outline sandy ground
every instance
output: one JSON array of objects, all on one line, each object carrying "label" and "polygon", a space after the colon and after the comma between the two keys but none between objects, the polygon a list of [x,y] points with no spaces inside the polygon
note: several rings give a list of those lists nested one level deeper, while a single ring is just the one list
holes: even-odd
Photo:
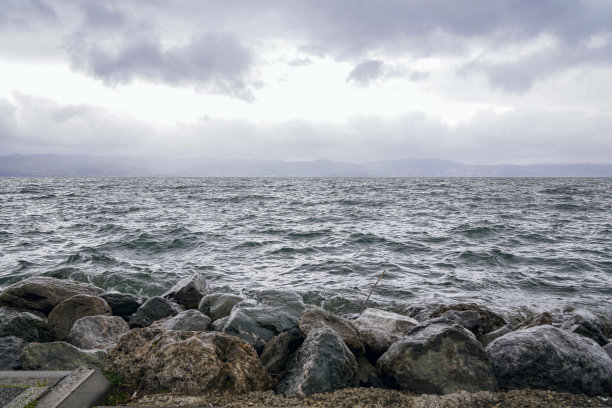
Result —
[{"label": "sandy ground", "polygon": [[296,407],[371,408],[395,407],[418,408],[520,408],[553,407],[557,408],[568,407],[612,407],[612,398],[592,397],[583,395],[537,390],[516,390],[505,392],[461,392],[445,395],[417,395],[390,390],[375,388],[356,388],[335,391],[331,393],[319,394],[303,399],[289,398],[269,392],[255,392],[241,395],[219,394],[211,394],[199,396],[183,396],[168,394],[159,394],[142,396],[126,405],[146,406],[222,407],[232,408],[243,407]]}]

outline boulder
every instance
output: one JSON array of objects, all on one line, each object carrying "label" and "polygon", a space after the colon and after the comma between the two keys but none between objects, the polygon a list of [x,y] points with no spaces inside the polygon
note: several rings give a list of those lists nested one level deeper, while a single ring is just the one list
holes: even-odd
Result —
[{"label": "boulder", "polygon": [[482,324],[482,320],[478,312],[473,310],[448,310],[441,315],[440,318],[446,319],[458,325],[467,329],[473,333],[478,336],[479,334],[484,332],[481,330]]},{"label": "boulder", "polygon": [[242,297],[235,295],[224,293],[214,293],[203,297],[198,306],[199,311],[209,316],[213,322],[224,317],[229,316],[234,305],[244,300]]},{"label": "boulder", "polygon": [[0,337],[5,336],[13,336],[21,338],[27,342],[49,342],[54,341],[54,336],[46,320],[29,312],[24,312],[18,314],[13,317],[0,328]]},{"label": "boulder", "polygon": [[6,306],[25,309],[32,311],[38,311],[48,314],[61,302],[75,295],[86,295],[95,296],[103,293],[103,290],[93,285],[78,282],[68,279],[59,279],[48,277],[32,277],[9,286],[0,295],[0,306]]},{"label": "boulder", "polygon": [[24,345],[23,339],[12,336],[5,337],[0,337],[0,371],[5,371],[16,370],[21,368],[20,356]]},{"label": "boulder", "polygon": [[88,316],[78,319],[71,328],[69,338],[70,343],[79,348],[88,350],[93,349],[103,349],[112,347],[119,337],[129,331],[129,326],[120,316],[99,316]]},{"label": "boulder", "polygon": [[274,290],[262,291],[259,297],[259,302],[254,300],[246,300],[239,303],[234,306],[222,331],[227,334],[239,337],[251,344],[260,354],[266,342],[282,332],[297,328],[298,317],[305,307],[300,296],[292,292],[286,292]]},{"label": "boulder", "polygon": [[344,342],[354,354],[361,355],[365,353],[365,346],[360,334],[354,326],[346,319],[332,314],[317,306],[308,306],[300,315],[298,321],[298,327],[306,337],[313,330],[323,327],[329,327],[342,337]]},{"label": "boulder", "polygon": [[185,394],[197,394],[207,391],[224,391],[242,393],[268,389],[271,384],[271,379],[261,364],[255,350],[247,343],[240,339],[217,332],[193,332],[167,331],[159,327],[148,327],[143,329],[134,329],[121,338],[107,359],[106,370],[117,373],[120,378],[128,378],[144,390],[154,391],[161,390]]},{"label": "boulder", "polygon": [[63,342],[52,342],[50,343],[31,343],[25,346],[21,354],[21,360],[23,369],[28,370],[73,370],[83,365],[89,365],[98,368],[102,368],[107,354],[104,350],[81,350],[70,344]]},{"label": "boulder", "polygon": [[493,341],[486,349],[500,386],[505,389],[529,388],[544,389],[566,392],[583,393],[591,395],[610,395],[612,391],[612,360],[596,342],[588,338],[548,325],[542,325],[510,333]]},{"label": "boulder", "polygon": [[132,294],[113,292],[108,292],[99,296],[107,302],[111,308],[113,315],[121,317],[126,321],[129,321],[130,316],[141,306],[143,302],[139,298]]},{"label": "boulder", "polygon": [[203,275],[196,273],[181,280],[161,296],[178,304],[183,306],[186,309],[197,309],[202,298],[210,293],[210,289]]},{"label": "boulder", "polygon": [[393,344],[377,361],[377,371],[382,380],[390,386],[417,393],[438,394],[447,394],[463,390],[468,391],[497,391],[497,382],[485,350],[472,333],[465,328],[436,319],[428,321],[414,328],[401,340]]},{"label": "boulder", "polygon": [[485,347],[489,344],[496,339],[514,331],[515,327],[511,324],[509,324],[489,333],[483,335],[478,338],[481,344]]},{"label": "boulder", "polygon": [[364,310],[361,316],[351,322],[358,331],[365,344],[367,354],[377,359],[390,347],[390,345],[404,337],[412,328],[419,324],[416,320],[410,317],[378,309],[369,308]]},{"label": "boulder", "polygon": [[106,301],[96,296],[82,295],[77,295],[65,300],[56,306],[49,314],[48,319],[48,323],[54,334],[55,339],[59,341],[67,340],[69,336],[73,324],[79,319],[86,316],[105,315],[112,316],[112,310]]},{"label": "boulder", "polygon": [[311,394],[327,392],[339,389],[358,386],[359,382],[357,361],[344,342],[339,334],[327,326],[324,326],[311,331],[296,353],[290,364],[290,368],[276,385],[276,392],[291,396],[304,397]]},{"label": "boulder", "polygon": [[462,303],[464,304],[443,305],[439,306],[431,315],[430,318],[434,318],[442,316],[446,312],[450,310],[461,311],[475,311],[480,315],[481,321],[481,325],[475,334],[477,337],[500,328],[507,324],[506,320],[501,316],[497,314],[487,307],[473,303]]},{"label": "boulder", "polygon": [[177,315],[161,323],[161,326],[167,330],[190,331],[205,331],[209,330],[211,322],[210,318],[201,312],[195,309],[188,309],[190,310],[183,311]]},{"label": "boulder", "polygon": [[525,320],[518,325],[517,329],[520,330],[528,329],[529,328],[544,325],[551,325],[553,322],[553,315],[549,312],[542,312],[544,313],[537,314],[530,317]]},{"label": "boulder", "polygon": [[565,317],[561,328],[592,339],[602,346],[606,345],[608,341],[605,335],[606,329],[605,323],[599,318],[589,311],[585,310],[577,310]]},{"label": "boulder", "polygon": [[222,332],[226,325],[229,318],[229,316],[213,321],[210,328],[213,332],[214,331]]},{"label": "boulder", "polygon": [[612,342],[607,343],[609,344],[604,345],[604,349],[610,358],[612,358]]},{"label": "boulder", "polygon": [[1,307],[0,308],[0,329],[7,322],[15,316],[22,312],[20,310],[8,307],[3,306]]},{"label": "boulder", "polygon": [[283,372],[290,355],[296,351],[302,343],[304,339],[301,332],[299,330],[293,329],[279,334],[266,343],[261,354],[260,359],[265,369],[272,375],[279,375]]},{"label": "boulder", "polygon": [[156,296],[149,299],[141,306],[137,310],[130,318],[129,325],[132,328],[140,328],[150,326],[154,321],[179,314],[183,310],[175,303],[171,302],[160,296]]}]

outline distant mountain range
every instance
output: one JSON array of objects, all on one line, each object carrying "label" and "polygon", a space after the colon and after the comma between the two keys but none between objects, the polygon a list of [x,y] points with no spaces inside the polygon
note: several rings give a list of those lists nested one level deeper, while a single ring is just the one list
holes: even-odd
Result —
[{"label": "distant mountain range", "polygon": [[131,157],[107,157],[80,155],[0,155],[0,177],[612,177],[612,164],[542,164],[520,165],[469,165],[447,160],[433,159],[417,159],[413,158],[355,163],[325,160],[305,161],[192,159],[137,158]]}]

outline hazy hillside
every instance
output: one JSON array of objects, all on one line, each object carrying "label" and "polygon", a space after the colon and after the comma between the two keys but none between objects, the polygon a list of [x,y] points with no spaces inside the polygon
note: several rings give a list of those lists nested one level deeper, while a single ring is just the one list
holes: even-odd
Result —
[{"label": "hazy hillside", "polygon": [[114,157],[106,157],[79,155],[66,156],[54,155],[0,155],[0,177],[160,177],[165,176],[188,177],[612,177],[612,164],[544,164],[522,165],[469,165],[447,160],[433,159],[407,159],[378,161],[363,163],[354,163],[325,160],[305,161],[257,160],[177,159]]}]

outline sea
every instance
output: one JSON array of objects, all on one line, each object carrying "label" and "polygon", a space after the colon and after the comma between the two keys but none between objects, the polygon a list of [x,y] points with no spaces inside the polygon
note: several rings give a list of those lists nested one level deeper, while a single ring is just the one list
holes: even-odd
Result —
[{"label": "sea", "polygon": [[51,276],[93,283],[103,288],[145,296],[158,295],[184,277],[201,272],[214,290],[251,296],[264,289],[293,290],[302,295],[305,301],[338,313],[359,312],[378,278],[384,272],[367,305],[400,312],[449,303],[474,302],[508,314],[528,314],[544,311],[567,312],[581,307],[612,321],[612,178],[91,178],[1,178],[0,183],[0,289],[31,276]]}]

